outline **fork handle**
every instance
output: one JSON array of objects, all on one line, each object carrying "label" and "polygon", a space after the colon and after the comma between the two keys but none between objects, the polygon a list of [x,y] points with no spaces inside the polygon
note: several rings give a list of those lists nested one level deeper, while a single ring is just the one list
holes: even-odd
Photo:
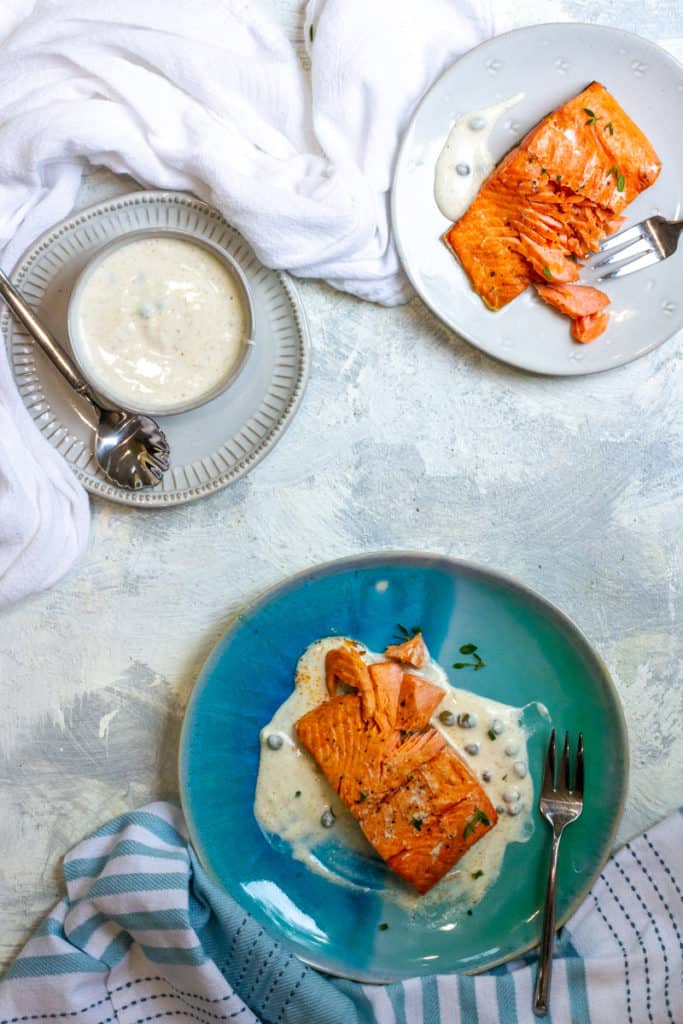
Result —
[{"label": "fork handle", "polygon": [[534,999],[534,1013],[538,1016],[542,1016],[548,1013],[549,996],[552,972],[552,956],[555,922],[558,856],[560,840],[563,830],[554,830],[551,852],[546,895],[542,937],[538,970],[537,974]]},{"label": "fork handle", "polygon": [[0,269],[0,297],[9,307],[17,318],[43,350],[74,390],[93,401],[89,387],[80,374],[75,364],[39,319],[5,274]]}]

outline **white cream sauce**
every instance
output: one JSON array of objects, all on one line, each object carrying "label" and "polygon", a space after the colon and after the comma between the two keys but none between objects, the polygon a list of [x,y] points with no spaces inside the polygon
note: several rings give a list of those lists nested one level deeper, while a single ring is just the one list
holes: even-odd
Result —
[{"label": "white cream sauce", "polygon": [[524,98],[523,92],[501,102],[463,115],[454,122],[436,163],[435,171],[434,194],[437,205],[445,217],[454,223],[464,214],[478,192],[481,185],[494,168],[495,163],[489,149],[490,136],[500,117]]},{"label": "white cream sauce", "polygon": [[83,357],[91,377],[111,397],[152,413],[199,401],[227,380],[243,353],[248,323],[241,286],[227,266],[208,250],[185,239],[159,237],[135,240],[112,251],[87,279],[78,307],[79,331],[84,348]]},{"label": "white cream sauce", "polygon": [[[370,651],[349,639],[330,636],[311,645],[303,654],[297,666],[294,691],[260,733],[261,752],[254,808],[256,819],[268,838],[284,840],[297,860],[343,884],[367,888],[367,862],[377,857],[358,825],[308,753],[299,744],[295,730],[295,721],[327,699],[324,666],[326,652],[345,643],[359,646],[367,663],[385,660],[385,655]],[[442,667],[429,657],[423,667],[415,672],[444,689],[444,696],[431,721],[479,780],[500,816],[497,824],[462,857],[453,871],[425,896],[420,896],[394,875],[384,885],[384,894],[403,906],[415,910],[457,900],[468,906],[475,905],[498,876],[507,844],[527,841],[532,831],[533,784],[527,767],[527,730],[523,720],[523,710],[451,686]],[[332,811],[333,826],[325,828],[321,821]]]}]

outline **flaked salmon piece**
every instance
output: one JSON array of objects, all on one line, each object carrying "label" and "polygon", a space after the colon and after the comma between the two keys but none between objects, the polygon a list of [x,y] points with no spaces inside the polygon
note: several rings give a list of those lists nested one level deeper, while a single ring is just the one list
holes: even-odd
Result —
[{"label": "flaked salmon piece", "polygon": [[569,259],[560,251],[555,250],[548,245],[540,245],[526,233],[520,231],[518,248],[540,279],[544,278],[561,283],[577,281],[579,277],[579,270],[576,262]]},{"label": "flaked salmon piece", "polygon": [[420,730],[426,728],[432,715],[445,696],[441,688],[418,676],[410,674],[404,674],[401,686],[397,721],[397,726],[400,730],[408,732]]},{"label": "flaked salmon piece", "polygon": [[426,655],[426,650],[421,631],[418,631],[410,638],[398,645],[391,645],[385,648],[385,655],[389,658],[414,667],[419,668],[423,667]]},{"label": "flaked salmon piece", "polygon": [[440,688],[415,675],[406,674],[396,661],[378,663],[359,670],[360,653],[346,647],[327,652],[328,693],[340,681],[358,692],[334,695],[297,721],[296,732],[303,746],[314,758],[327,779],[359,823],[366,837],[389,866],[423,894],[448,872],[467,849],[497,822],[496,812],[474,775],[447,743],[442,734],[428,724],[429,717],[444,695]]},{"label": "flaked salmon piece", "polygon": [[338,682],[358,690],[365,705],[365,712],[368,717],[374,714],[375,708],[375,702],[374,691],[367,666],[356,648],[345,646],[331,650],[327,653],[325,661],[325,674],[327,691],[330,697],[336,695]]},{"label": "flaked salmon piece", "polygon": [[591,342],[601,335],[606,330],[609,320],[609,313],[605,312],[600,312],[595,314],[578,317],[572,321],[572,334],[576,341],[583,343]]},{"label": "flaked salmon piece", "polygon": [[626,220],[626,216],[617,216],[608,222],[606,226],[607,230],[607,234],[613,234],[624,224]]},{"label": "flaked salmon piece", "polygon": [[356,648],[346,646],[329,651],[325,660],[326,686],[329,696],[335,696],[340,683],[357,691],[361,701],[365,718],[369,721],[373,721],[381,731],[395,727],[403,673],[398,663],[390,661],[367,666]]},{"label": "flaked salmon piece", "polygon": [[544,285],[536,284],[535,288],[541,298],[547,303],[555,308],[561,313],[573,319],[591,315],[601,312],[610,302],[609,297],[603,292],[598,289],[586,285],[566,284],[552,284]]},{"label": "flaked salmon piece", "polygon": [[[490,309],[500,310],[533,283],[568,283],[578,278],[579,267],[570,257],[581,259],[598,250],[602,240],[621,226],[623,209],[641,192],[653,184],[661,171],[661,162],[649,141],[603,85],[594,83],[551,113],[529,132],[519,145],[506,154],[482,186],[466,213],[443,236],[469,277],[475,290]],[[575,328],[573,336],[590,334],[598,328],[598,321]]]},{"label": "flaked salmon piece", "polygon": [[403,678],[403,671],[398,663],[391,661],[373,664],[369,666],[369,673],[373,689],[375,701],[375,711],[373,717],[376,725],[382,731],[395,730],[399,708],[399,702]]}]

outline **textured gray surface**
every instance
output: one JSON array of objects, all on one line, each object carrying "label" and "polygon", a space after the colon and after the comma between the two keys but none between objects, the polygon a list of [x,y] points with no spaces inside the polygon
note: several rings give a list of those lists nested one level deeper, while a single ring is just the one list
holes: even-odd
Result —
[{"label": "textured gray surface", "polygon": [[[0,623],[0,968],[59,893],[60,856],[82,835],[112,815],[152,798],[176,795],[176,748],[183,707],[202,661],[240,605],[283,577],[319,561],[376,548],[407,548],[449,553],[504,569],[540,590],[568,612],[596,645],[614,674],[625,708],[632,744],[632,783],[620,837],[635,833],[679,804],[683,754],[683,712],[681,610],[683,428],[681,419],[683,340],[680,336],[639,362],[608,374],[573,381],[535,378],[496,364],[441,328],[418,300],[391,311],[362,303],[312,282],[300,287],[310,322],[314,352],[312,378],[300,414],[277,449],[243,482],[192,506],[146,514],[95,501],[91,547],[62,585],[7,612]],[[683,13],[679,3],[524,2],[517,7],[516,23],[573,18],[620,25],[665,42],[681,58],[683,51]],[[111,181],[95,174],[83,192],[86,203],[113,189]],[[296,0],[282,0],[276,5],[292,34],[297,31]]]}]

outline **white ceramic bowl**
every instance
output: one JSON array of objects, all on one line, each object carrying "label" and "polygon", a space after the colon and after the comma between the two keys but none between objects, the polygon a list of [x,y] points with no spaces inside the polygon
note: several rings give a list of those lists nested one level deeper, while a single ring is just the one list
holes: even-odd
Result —
[{"label": "white ceramic bowl", "polygon": [[[124,408],[132,412],[167,416],[187,412],[205,404],[224,392],[237,378],[244,366],[253,347],[254,313],[251,295],[245,276],[238,264],[226,251],[207,240],[198,238],[184,231],[155,228],[131,231],[120,236],[100,249],[79,275],[70,297],[67,320],[70,341],[74,356],[83,375],[97,394],[104,400],[104,404]],[[149,401],[143,406],[123,399],[110,388],[110,382],[94,369],[80,327],[80,308],[83,296],[93,273],[115,250],[147,238],[151,239],[166,238],[179,239],[207,250],[221,262],[238,284],[244,305],[246,324],[245,336],[241,344],[239,355],[230,372],[214,386],[188,402],[178,403],[168,403]]]}]

